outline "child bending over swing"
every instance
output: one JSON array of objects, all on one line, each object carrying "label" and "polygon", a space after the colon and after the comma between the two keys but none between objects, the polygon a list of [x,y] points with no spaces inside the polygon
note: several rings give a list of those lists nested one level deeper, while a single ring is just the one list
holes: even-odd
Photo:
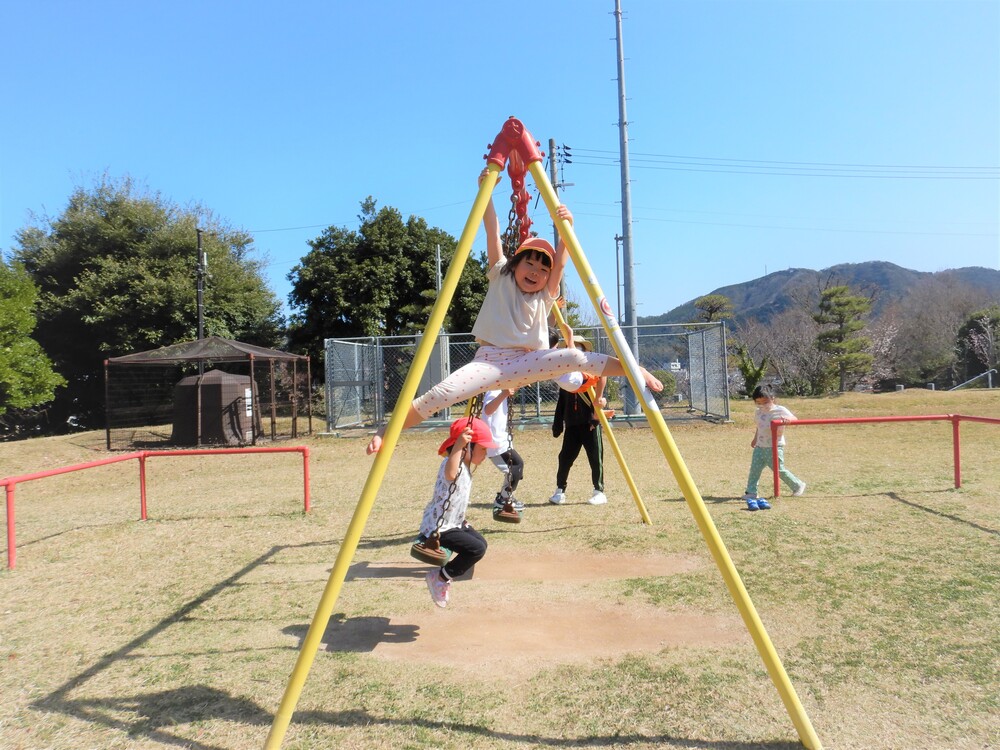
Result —
[{"label": "child bending over swing", "polygon": [[[479,346],[474,359],[412,402],[403,424],[404,429],[416,426],[435,413],[487,390],[516,388],[573,371],[584,371],[603,376],[626,376],[626,370],[618,358],[574,348],[558,349],[548,348],[548,320],[550,311],[559,296],[559,287],[568,256],[562,237],[555,249],[544,238],[529,237],[516,250],[509,261],[504,255],[498,218],[491,200],[486,207],[483,222],[486,231],[489,287],[472,332]],[[383,424],[366,447],[369,455],[381,449],[385,428]],[[662,382],[640,367],[647,388],[656,392],[662,391]],[[573,217],[567,206],[559,205],[556,216],[572,225]],[[490,172],[485,168],[478,179],[483,180]]]},{"label": "child bending over swing", "polygon": [[523,504],[515,498],[514,494],[520,481],[523,477],[524,460],[513,446],[513,435],[510,429],[510,408],[509,401],[516,392],[512,389],[486,391],[483,398],[483,420],[490,428],[495,446],[487,451],[487,456],[504,476],[502,486],[495,499],[493,509],[495,514],[501,512],[509,499],[514,510],[520,514],[524,509]]},{"label": "child bending over swing", "polygon": [[420,531],[421,537],[428,538],[438,534],[441,546],[451,550],[455,555],[445,566],[427,573],[426,580],[433,602],[440,607],[447,607],[452,579],[464,574],[486,554],[487,542],[466,520],[466,511],[469,503],[473,471],[485,458],[487,449],[496,447],[489,428],[482,420],[472,417],[464,417],[452,422],[449,436],[439,448],[439,455],[447,455],[439,469],[432,499],[424,510]]}]

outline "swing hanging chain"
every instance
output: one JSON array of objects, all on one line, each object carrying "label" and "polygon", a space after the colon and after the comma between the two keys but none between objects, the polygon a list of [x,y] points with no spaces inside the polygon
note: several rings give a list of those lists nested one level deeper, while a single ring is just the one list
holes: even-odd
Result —
[{"label": "swing hanging chain", "polygon": [[[466,451],[470,449],[467,444],[462,450],[462,457],[460,461],[458,474],[449,486],[448,493],[441,507],[441,511],[437,518],[435,531],[424,541],[424,547],[429,550],[439,550],[441,545],[440,540],[441,530],[445,517],[450,509],[453,496],[457,490],[458,481],[464,468]],[[470,409],[469,425],[473,424],[471,419],[480,417],[482,410],[482,396],[478,395],[473,397]]]},{"label": "swing hanging chain", "polygon": [[515,158],[513,154],[508,162],[507,169],[511,184],[511,206],[508,217],[508,226],[502,237],[503,251],[508,260],[512,258],[518,246],[529,238],[532,221],[528,215],[528,205],[530,201],[530,196],[525,187],[526,166],[519,158]]},{"label": "swing hanging chain", "polygon": [[503,252],[508,261],[512,259],[519,244],[520,232],[520,223],[515,210],[516,203],[513,195],[508,218],[508,225],[502,237]]},{"label": "swing hanging chain", "polygon": [[462,458],[459,467],[459,471],[455,479],[449,484],[448,493],[441,506],[441,510],[436,521],[436,526],[435,530],[424,542],[424,548],[431,550],[438,550],[441,546],[441,530],[445,517],[450,509],[453,496],[457,490],[458,481],[464,468],[465,456],[466,447],[462,449]]},{"label": "swing hanging chain", "polygon": [[[507,422],[506,426],[507,438],[507,450],[509,456],[513,450],[513,415],[512,404],[514,393],[517,391],[512,391],[507,397]],[[505,463],[506,468],[505,481],[505,486],[510,492],[509,501],[513,502],[513,493],[511,476],[512,472],[509,458]]]}]

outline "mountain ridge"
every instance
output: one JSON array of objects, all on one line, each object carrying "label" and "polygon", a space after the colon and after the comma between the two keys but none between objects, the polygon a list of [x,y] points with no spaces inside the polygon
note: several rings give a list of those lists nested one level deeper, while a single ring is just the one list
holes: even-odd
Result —
[{"label": "mountain ridge", "polygon": [[828,286],[847,285],[856,293],[874,294],[872,318],[877,319],[890,306],[903,300],[915,287],[934,279],[980,292],[1000,303],[1000,270],[974,266],[931,272],[914,271],[883,260],[838,264],[818,271],[805,268],[794,268],[773,272],[749,281],[720,287],[700,295],[660,315],[638,317],[639,325],[648,325],[692,322],[698,319],[698,311],[693,304],[698,298],[711,294],[725,295],[732,302],[734,321],[753,319],[766,324],[771,318],[787,309],[801,299],[818,299],[819,290]]}]

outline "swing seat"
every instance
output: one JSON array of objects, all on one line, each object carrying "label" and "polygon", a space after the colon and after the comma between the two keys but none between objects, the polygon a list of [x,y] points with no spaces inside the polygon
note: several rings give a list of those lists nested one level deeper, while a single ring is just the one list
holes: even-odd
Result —
[{"label": "swing seat", "polygon": [[413,558],[419,561],[433,566],[440,567],[444,566],[452,554],[451,550],[443,547],[439,547],[435,549],[429,548],[426,544],[426,540],[423,536],[419,536],[415,542],[411,545],[410,553]]},{"label": "swing seat", "polygon": [[502,509],[493,509],[493,517],[495,521],[504,523],[519,524],[521,521],[522,514],[513,509],[512,504],[508,502]]}]

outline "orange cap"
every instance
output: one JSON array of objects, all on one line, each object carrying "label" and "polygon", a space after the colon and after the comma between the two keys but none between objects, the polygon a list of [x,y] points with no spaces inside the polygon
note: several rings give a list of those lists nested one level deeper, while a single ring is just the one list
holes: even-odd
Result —
[{"label": "orange cap", "polygon": [[515,252],[515,256],[523,251],[532,250],[548,255],[551,261],[554,259],[554,251],[552,245],[545,239],[538,237],[531,237],[521,244]]}]

